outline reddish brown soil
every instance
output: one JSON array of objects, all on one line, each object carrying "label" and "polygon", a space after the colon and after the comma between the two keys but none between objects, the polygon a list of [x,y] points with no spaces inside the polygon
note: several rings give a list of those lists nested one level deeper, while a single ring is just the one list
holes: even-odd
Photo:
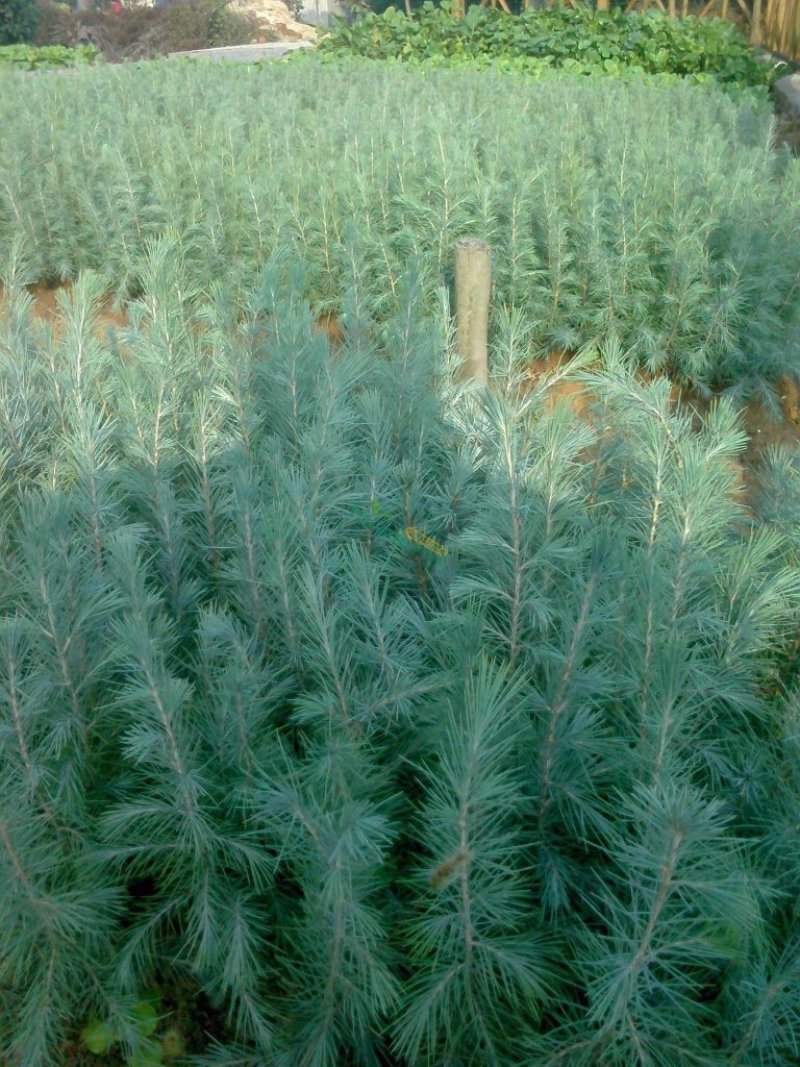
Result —
[{"label": "reddish brown soil", "polygon": [[[556,380],[548,387],[545,403],[547,410],[551,410],[561,401],[566,402],[575,415],[583,419],[589,419],[591,407],[591,399],[584,385],[574,380]],[[558,349],[553,349],[546,357],[532,362],[526,369],[526,379],[522,390],[526,392],[534,388],[545,379],[559,373],[569,361],[571,354]]]},{"label": "reddish brown soil", "polygon": [[[762,402],[752,401],[746,405],[742,413],[742,424],[748,435],[749,442],[743,454],[730,460],[743,504],[748,505],[757,487],[764,453],[772,446],[800,447],[800,386],[789,378],[784,376],[777,385],[780,412],[776,415]],[[579,381],[554,381],[548,390],[547,406],[551,408],[560,402],[566,402],[576,416],[586,420],[591,419],[591,394]],[[695,429],[699,429],[713,401],[703,397],[692,388],[673,385],[671,389],[672,405],[692,414]],[[554,348],[545,358],[532,362],[527,369],[525,390],[530,389],[544,379],[558,373],[571,358],[571,354]],[[637,378],[644,383],[653,380],[642,372],[637,372]]]},{"label": "reddish brown soil", "polygon": [[[29,286],[28,290],[33,298],[32,311],[34,318],[54,327],[57,336],[60,332],[63,318],[57,296],[61,292],[69,293],[72,285],[68,282],[62,286],[50,287],[42,285]],[[103,302],[96,316],[96,333],[99,339],[106,340],[108,329],[123,330],[129,325],[126,310],[109,296]],[[344,343],[344,334],[339,315],[335,312],[326,312],[317,317],[314,326],[315,333],[324,334],[335,351]],[[0,320],[4,313],[4,292],[0,285]],[[266,332],[256,335],[262,339],[266,337]]]},{"label": "reddish brown soil", "polygon": [[[763,403],[752,401],[743,410],[743,424],[750,438],[748,446],[740,460],[732,461],[736,467],[738,480],[747,500],[757,481],[763,454],[770,446],[779,445],[791,447],[800,446],[800,386],[786,376],[778,384],[780,414],[777,418]],[[546,402],[549,409],[561,402],[566,402],[577,417],[588,420],[591,416],[591,396],[585,385],[573,380],[554,381],[549,388]],[[70,283],[61,287],[31,286],[29,291],[33,297],[34,317],[52,326],[58,336],[62,325],[62,316],[58,303],[59,288],[69,292]],[[526,371],[525,392],[533,388],[544,379],[559,374],[571,357],[571,353],[554,348],[546,357],[531,362]],[[100,340],[107,340],[109,330],[123,330],[128,324],[125,310],[109,297],[101,304],[96,321],[96,334]],[[687,387],[672,386],[672,403],[692,413],[698,429],[712,402]],[[315,331],[326,336],[334,352],[340,349],[345,338],[339,316],[334,312],[325,312],[316,319]],[[0,320],[4,311],[3,290],[0,286]],[[643,383],[651,379],[640,372],[637,376]]]},{"label": "reddish brown soil", "polygon": [[327,338],[332,348],[337,349],[341,346],[344,340],[344,335],[340,319],[337,313],[333,312],[325,312],[316,319],[315,327],[315,332],[324,334]]},{"label": "reddish brown soil", "polygon": [[[40,285],[31,286],[28,291],[33,298],[32,313],[35,318],[52,326],[57,336],[61,331],[63,320],[58,303],[58,295],[60,291],[68,292],[72,286],[68,283],[63,286],[54,288]],[[103,303],[97,313],[95,330],[99,339],[105,340],[109,328],[122,329],[128,325],[125,312],[108,297]],[[3,318],[5,304],[2,286],[0,286],[0,318]]]}]

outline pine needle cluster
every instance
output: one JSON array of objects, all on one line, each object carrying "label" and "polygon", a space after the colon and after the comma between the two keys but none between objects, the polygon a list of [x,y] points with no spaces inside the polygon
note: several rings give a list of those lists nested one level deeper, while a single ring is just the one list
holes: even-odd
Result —
[{"label": "pine needle cluster", "polygon": [[162,63],[8,79],[0,103],[0,259],[16,239],[23,242],[37,281],[71,277],[84,268],[102,272],[116,291],[139,294],[144,288],[137,265],[148,241],[175,232],[184,248],[187,279],[205,290],[222,274],[245,293],[263,264],[278,248],[290,248],[307,269],[305,294],[316,312],[342,310],[343,293],[354,283],[370,315],[384,323],[398,312],[401,279],[413,269],[420,277],[425,308],[434,311],[439,287],[449,280],[453,242],[468,234],[488,240],[495,250],[495,314],[511,307],[527,316],[536,348],[571,348],[617,340],[644,368],[714,391],[730,386],[748,394],[800,367],[799,165],[770,149],[772,130],[767,100],[755,108],[709,87],[562,77],[533,81],[485,71],[415,71],[366,62],[342,67],[310,61],[295,65],[269,64],[266,70]]},{"label": "pine needle cluster", "polygon": [[[57,1066],[66,1040],[92,1017],[126,1020],[140,993],[181,976],[214,1004],[228,1037],[197,1062],[305,1067],[430,1067],[758,1065],[793,1062],[800,1040],[798,987],[800,771],[796,635],[800,592],[797,527],[778,508],[757,519],[737,500],[735,459],[745,442],[730,406],[722,401],[699,432],[670,408],[668,383],[639,384],[617,349],[606,351],[606,372],[591,379],[592,417],[579,424],[546,383],[521,397],[513,369],[514,319],[498,334],[496,387],[483,401],[453,381],[450,339],[425,311],[425,292],[408,285],[383,325],[355,315],[343,349],[332,355],[284,261],[266,265],[246,307],[221,282],[205,302],[174,284],[184,273],[180,246],[150,245],[129,331],[100,343],[92,326],[105,282],[87,272],[63,301],[64,335],[34,322],[24,288],[7,278],[11,313],[0,331],[0,488],[0,1055],[13,1067]],[[790,457],[774,454],[770,478],[793,501],[800,476]]]}]

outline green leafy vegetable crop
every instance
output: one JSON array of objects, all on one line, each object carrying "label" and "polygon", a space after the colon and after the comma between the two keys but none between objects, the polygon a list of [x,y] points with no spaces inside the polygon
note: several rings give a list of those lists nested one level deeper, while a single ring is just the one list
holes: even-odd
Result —
[{"label": "green leafy vegetable crop", "polygon": [[93,45],[85,45],[75,48],[59,46],[38,46],[18,44],[0,47],[0,70],[5,65],[24,70],[36,70],[44,68],[61,68],[97,63],[100,56],[99,52]]},{"label": "green leafy vegetable crop", "polygon": [[760,61],[734,24],[726,20],[689,17],[675,20],[654,11],[626,14],[618,7],[605,14],[584,6],[530,10],[511,17],[498,9],[476,5],[469,8],[463,21],[454,21],[448,6],[428,2],[411,18],[392,6],[380,15],[367,14],[351,25],[339,20],[318,47],[323,54],[354,54],[371,58],[440,63],[467,62],[482,65],[499,62],[523,73],[541,74],[543,69],[560,68],[575,74],[618,74],[627,70],[644,74],[668,74],[705,79],[740,88],[768,85],[778,74],[774,65]]}]

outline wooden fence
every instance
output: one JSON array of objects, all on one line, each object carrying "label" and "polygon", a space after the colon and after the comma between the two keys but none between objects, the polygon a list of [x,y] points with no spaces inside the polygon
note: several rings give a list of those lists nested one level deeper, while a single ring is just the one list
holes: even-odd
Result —
[{"label": "wooden fence", "polygon": [[751,38],[755,44],[762,44],[771,50],[791,59],[800,60],[800,0],[768,0],[762,12],[761,0],[752,0],[759,9],[753,20]]}]

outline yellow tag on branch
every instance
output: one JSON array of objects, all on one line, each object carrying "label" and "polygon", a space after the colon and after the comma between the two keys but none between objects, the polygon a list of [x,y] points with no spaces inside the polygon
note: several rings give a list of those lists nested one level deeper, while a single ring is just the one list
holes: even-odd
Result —
[{"label": "yellow tag on branch", "polygon": [[441,557],[447,556],[447,548],[418,529],[414,527],[406,527],[404,532],[408,540],[415,544],[428,550]]}]

